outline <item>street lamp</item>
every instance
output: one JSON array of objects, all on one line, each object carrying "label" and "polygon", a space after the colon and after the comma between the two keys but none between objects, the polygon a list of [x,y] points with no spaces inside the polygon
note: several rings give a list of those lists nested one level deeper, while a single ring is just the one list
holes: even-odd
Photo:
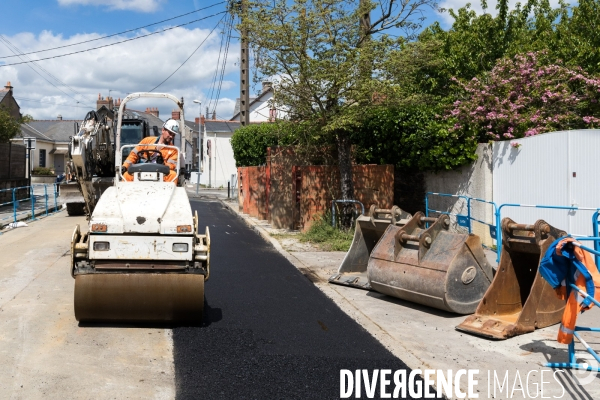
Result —
[{"label": "street lamp", "polygon": [[198,130],[198,165],[197,180],[196,193],[198,196],[199,187],[200,183],[200,179],[202,156],[202,141],[201,124],[200,126],[201,118],[201,101],[199,100],[193,100],[193,102],[199,104],[199,109]]}]

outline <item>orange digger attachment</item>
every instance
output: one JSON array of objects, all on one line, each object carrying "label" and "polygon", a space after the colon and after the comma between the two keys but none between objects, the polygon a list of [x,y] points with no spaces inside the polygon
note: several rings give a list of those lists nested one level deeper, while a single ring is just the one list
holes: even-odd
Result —
[{"label": "orange digger attachment", "polygon": [[368,215],[362,215],[357,218],[355,231],[352,244],[341,264],[336,274],[329,278],[329,282],[337,284],[355,287],[367,290],[371,288],[367,279],[367,270],[369,255],[386,230],[389,225],[402,226],[411,218],[410,214],[395,206],[390,209],[379,209],[372,205],[369,210]]},{"label": "orange digger attachment", "polygon": [[501,225],[502,229],[503,244],[500,263],[493,281],[480,303],[474,315],[468,317],[455,329],[493,339],[505,339],[533,331],[537,328],[543,328],[560,322],[566,302],[557,298],[552,288],[542,277],[538,271],[539,264],[551,243],[559,237],[566,236],[565,232],[553,227],[544,221],[539,219],[534,225],[518,224],[508,218],[504,218]]},{"label": "orange digger attachment", "polygon": [[[468,314],[474,311],[493,278],[492,266],[487,262],[479,236],[449,232],[450,222],[448,215],[443,215],[438,218],[426,217],[419,211],[402,227],[390,225],[372,252],[368,262],[368,279],[373,289],[384,294],[444,310],[461,314]],[[430,227],[426,229],[426,223],[431,223]]]}]

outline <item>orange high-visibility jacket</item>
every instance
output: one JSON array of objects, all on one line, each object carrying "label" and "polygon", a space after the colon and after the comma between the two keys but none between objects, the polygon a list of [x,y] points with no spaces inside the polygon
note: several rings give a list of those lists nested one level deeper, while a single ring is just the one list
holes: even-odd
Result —
[{"label": "orange high-visibility jacket", "polygon": [[[159,150],[162,155],[164,162],[172,171],[164,177],[164,181],[174,181],[177,175],[175,170],[177,166],[177,156],[178,152],[174,149],[170,148],[163,148],[159,145],[157,146],[138,146],[133,149],[123,164],[123,166],[128,167],[138,162],[140,158],[138,154],[141,150]],[[153,144],[158,143],[159,137],[150,136],[143,139],[139,144]],[[133,181],[133,176],[126,172],[123,175],[124,179],[128,181]]]},{"label": "orange high-visibility jacket", "polygon": [[[593,302],[588,306],[582,304],[584,297],[575,290],[571,290],[563,315],[557,338],[558,343],[569,344],[573,339],[573,334],[576,324],[577,317],[580,312],[591,308]],[[595,264],[593,256],[588,252],[578,247],[574,246],[573,251],[576,259],[584,265],[592,277],[596,289],[594,296],[595,299],[600,300],[600,275]],[[573,280],[576,286],[585,292],[586,290],[586,281],[584,276],[577,270],[573,268]],[[556,248],[556,254],[560,255],[563,246],[570,242],[575,242],[574,238],[565,238],[559,242]],[[556,289],[557,296],[564,300],[567,292],[566,283],[563,281],[562,285]]]}]

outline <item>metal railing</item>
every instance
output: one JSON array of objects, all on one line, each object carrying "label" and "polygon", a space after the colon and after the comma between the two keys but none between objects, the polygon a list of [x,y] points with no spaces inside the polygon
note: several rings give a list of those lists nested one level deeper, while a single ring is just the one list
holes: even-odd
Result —
[{"label": "metal railing", "polygon": [[332,226],[335,227],[336,225],[336,209],[335,204],[338,203],[347,204],[360,205],[361,209],[361,215],[365,215],[365,209],[363,203],[357,200],[332,200],[331,204],[332,214]]},{"label": "metal railing", "polygon": [[[598,231],[598,220],[600,208],[569,206],[539,205],[519,204],[509,203],[498,205],[492,201],[485,200],[462,195],[457,195],[431,192],[427,192],[425,198],[426,216],[429,216],[429,212],[444,214],[456,217],[457,225],[467,228],[469,233],[472,233],[472,222],[477,222],[488,226],[491,238],[496,240],[496,244],[497,262],[499,262],[502,249],[502,242],[501,219],[502,209],[506,207],[534,208],[572,210],[571,211],[579,210],[596,211],[593,217],[594,236],[599,236]],[[466,201],[466,214],[448,212],[439,210],[431,209],[429,203],[429,196],[436,196],[458,198]],[[492,205],[495,224],[474,218],[472,208],[474,202],[478,202]],[[600,241],[594,241],[595,250],[600,251]],[[596,262],[600,261],[600,257],[597,256]]]},{"label": "metal railing", "polygon": [[0,228],[10,223],[25,220],[35,220],[36,216],[47,215],[59,211],[58,194],[58,184],[35,184],[30,186],[24,186],[6,189],[0,189],[0,197],[9,197],[11,200],[6,202],[0,203]]}]

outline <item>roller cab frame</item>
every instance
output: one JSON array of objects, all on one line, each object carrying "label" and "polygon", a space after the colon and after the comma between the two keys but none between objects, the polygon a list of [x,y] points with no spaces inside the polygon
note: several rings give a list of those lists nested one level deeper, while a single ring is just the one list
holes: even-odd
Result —
[{"label": "roller cab frame", "polygon": [[[204,282],[209,278],[210,238],[208,227],[200,234],[197,213],[193,214],[185,188],[176,186],[177,177],[173,183],[162,180],[171,171],[167,166],[159,164],[137,164],[127,169],[134,178],[133,182],[124,181],[120,170],[121,160],[117,158],[114,186],[107,188],[99,200],[89,220],[87,232],[82,233],[78,224],[73,234],[71,248],[71,274],[75,281],[74,306],[75,317],[79,321],[102,322],[201,322],[204,303]],[[117,154],[123,154],[123,149],[135,148],[140,145],[120,146],[121,120],[126,102],[142,97],[173,99],[180,109],[180,132],[184,132],[183,101],[169,94],[147,93],[134,93],[126,97],[121,104],[116,139]],[[152,148],[180,150],[175,146],[147,145]],[[176,171],[180,170],[178,155]]]}]

